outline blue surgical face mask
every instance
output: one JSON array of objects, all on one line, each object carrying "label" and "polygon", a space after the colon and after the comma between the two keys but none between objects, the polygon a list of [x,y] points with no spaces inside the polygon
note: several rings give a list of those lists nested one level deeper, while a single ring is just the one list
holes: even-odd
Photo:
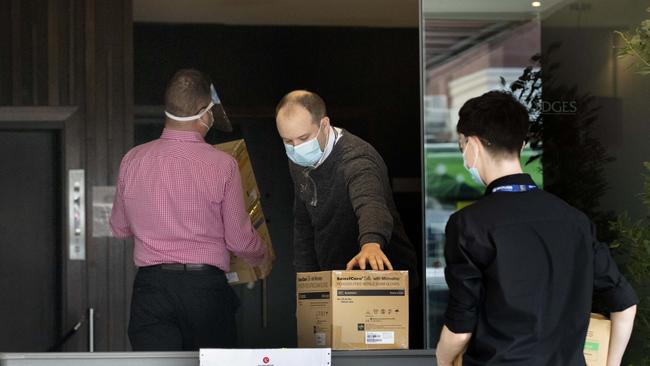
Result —
[{"label": "blue surgical face mask", "polygon": [[463,151],[463,156],[464,166],[468,171],[475,182],[482,186],[485,186],[485,184],[481,177],[476,165],[478,158],[478,149],[479,148],[475,149],[475,154],[472,167],[468,167],[467,162],[465,156],[469,142],[469,139],[466,144],[465,148]]},{"label": "blue surgical face mask", "polygon": [[321,130],[322,124],[321,124],[315,138],[296,146],[285,144],[285,148],[288,158],[298,165],[305,167],[312,167],[316,165],[323,155],[318,139]]}]

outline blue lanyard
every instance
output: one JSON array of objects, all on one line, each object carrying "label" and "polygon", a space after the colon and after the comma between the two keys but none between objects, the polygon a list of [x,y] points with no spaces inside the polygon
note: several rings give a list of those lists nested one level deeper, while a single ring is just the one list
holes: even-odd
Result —
[{"label": "blue lanyard", "polygon": [[498,186],[492,189],[492,193],[499,192],[524,192],[534,190],[539,188],[535,185],[528,184],[526,185],[508,185]]}]

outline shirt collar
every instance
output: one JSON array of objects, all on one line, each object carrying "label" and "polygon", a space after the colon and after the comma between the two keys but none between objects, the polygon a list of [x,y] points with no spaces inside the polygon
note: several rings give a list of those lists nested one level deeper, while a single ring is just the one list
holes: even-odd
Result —
[{"label": "shirt collar", "polygon": [[518,174],[507,175],[496,179],[488,185],[485,191],[484,195],[486,196],[492,193],[493,189],[500,186],[509,185],[535,185],[534,181],[529,174],[522,173]]},{"label": "shirt collar", "polygon": [[336,141],[339,134],[339,132],[335,130],[336,129],[332,126],[329,127],[328,140],[320,160],[317,163],[314,167],[315,169],[319,166],[325,161],[332,151]]},{"label": "shirt collar", "polygon": [[180,141],[197,142],[205,142],[204,138],[202,137],[200,133],[193,131],[185,131],[177,130],[169,128],[164,128],[160,138],[163,139],[167,139]]}]

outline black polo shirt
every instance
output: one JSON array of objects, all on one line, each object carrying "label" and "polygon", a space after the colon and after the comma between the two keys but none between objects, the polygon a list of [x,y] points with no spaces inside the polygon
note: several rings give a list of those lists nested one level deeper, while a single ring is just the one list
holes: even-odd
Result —
[{"label": "black polo shirt", "polygon": [[497,188],[512,185],[535,185],[528,174],[516,174],[497,179],[487,187],[485,197],[452,215],[446,227],[445,274],[449,289],[449,301],[444,323],[453,333],[473,333],[463,360],[463,365],[584,366],[583,350],[593,297],[598,294],[610,311],[622,311],[638,302],[635,292],[619,271],[610,254],[606,244],[598,242],[593,225],[584,214],[553,195],[538,188],[521,192],[506,192]]}]

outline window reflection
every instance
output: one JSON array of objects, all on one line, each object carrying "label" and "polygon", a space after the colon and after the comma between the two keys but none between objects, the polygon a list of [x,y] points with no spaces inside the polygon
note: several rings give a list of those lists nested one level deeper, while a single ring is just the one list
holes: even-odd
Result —
[{"label": "window reflection", "polygon": [[[501,3],[500,9],[495,9],[495,2],[490,2],[492,8],[485,2],[466,0],[451,2],[445,1],[423,0],[424,82],[424,141],[426,192],[425,198],[427,309],[428,341],[430,347],[435,347],[443,322],[443,317],[447,302],[447,288],[444,276],[444,230],[449,217],[452,213],[478,199],[483,193],[483,188],[473,181],[463,165],[463,158],[458,149],[458,137],[456,131],[459,110],[466,101],[493,89],[503,89],[521,76],[525,68],[531,65],[531,57],[541,52],[540,24],[535,13],[518,4],[510,10]],[[537,184],[542,185],[541,165],[538,160],[531,164],[524,165],[524,170],[532,175]],[[522,164],[538,153],[526,148],[522,154]]]}]

